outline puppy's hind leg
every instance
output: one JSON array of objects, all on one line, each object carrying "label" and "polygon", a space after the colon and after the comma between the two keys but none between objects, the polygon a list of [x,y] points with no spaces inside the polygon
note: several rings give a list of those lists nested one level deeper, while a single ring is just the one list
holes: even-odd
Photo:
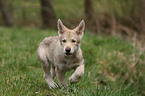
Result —
[{"label": "puppy's hind leg", "polygon": [[48,61],[48,60],[44,61],[41,61],[41,65],[43,69],[44,73],[44,77],[48,84],[50,88],[54,88],[59,86],[54,82],[54,80],[52,78],[50,70],[51,66],[51,65]]},{"label": "puppy's hind leg", "polygon": [[51,64],[51,74],[53,81],[56,75],[55,71],[55,67]]}]

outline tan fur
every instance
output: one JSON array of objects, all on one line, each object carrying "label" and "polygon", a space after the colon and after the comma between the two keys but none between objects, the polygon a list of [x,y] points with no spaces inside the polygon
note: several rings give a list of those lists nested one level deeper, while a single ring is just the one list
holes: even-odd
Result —
[{"label": "tan fur", "polygon": [[[77,82],[84,73],[84,61],[80,47],[80,43],[82,38],[85,25],[83,19],[79,26],[73,30],[67,29],[62,23],[60,19],[58,21],[58,32],[59,36],[53,36],[45,38],[39,45],[38,49],[37,50],[37,54],[44,72],[44,77],[48,84],[50,88],[54,88],[58,86],[53,80],[56,74],[58,81],[58,82],[60,86],[67,86],[67,83],[65,79],[65,73],[70,70],[75,69],[75,71],[69,79],[69,82],[72,83]],[[69,49],[70,52],[67,52],[67,49]]]}]

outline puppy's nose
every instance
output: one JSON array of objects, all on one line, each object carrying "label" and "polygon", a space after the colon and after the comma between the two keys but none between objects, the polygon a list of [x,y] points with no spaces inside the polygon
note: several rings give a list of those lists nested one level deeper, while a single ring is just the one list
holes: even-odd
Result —
[{"label": "puppy's nose", "polygon": [[66,52],[70,52],[71,50],[72,49],[68,47],[64,50],[66,50]]}]

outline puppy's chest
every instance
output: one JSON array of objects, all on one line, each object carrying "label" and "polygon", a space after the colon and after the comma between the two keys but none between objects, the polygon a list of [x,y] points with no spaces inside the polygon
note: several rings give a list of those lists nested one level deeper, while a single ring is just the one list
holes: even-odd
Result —
[{"label": "puppy's chest", "polygon": [[61,70],[68,71],[74,69],[79,66],[79,62],[78,64],[75,60],[74,60],[69,59],[65,60],[58,65]]}]

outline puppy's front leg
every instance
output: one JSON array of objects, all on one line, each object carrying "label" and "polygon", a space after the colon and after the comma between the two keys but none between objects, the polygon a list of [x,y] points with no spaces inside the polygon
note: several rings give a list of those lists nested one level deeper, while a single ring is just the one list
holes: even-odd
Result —
[{"label": "puppy's front leg", "polygon": [[80,65],[79,67],[77,67],[75,71],[69,79],[69,83],[73,83],[78,82],[80,78],[81,78],[84,73],[84,64]]},{"label": "puppy's front leg", "polygon": [[68,86],[68,85],[65,79],[65,73],[67,73],[62,71],[62,69],[61,71],[57,65],[55,69],[55,70],[58,81],[58,82],[60,86],[65,85],[63,86]]}]

